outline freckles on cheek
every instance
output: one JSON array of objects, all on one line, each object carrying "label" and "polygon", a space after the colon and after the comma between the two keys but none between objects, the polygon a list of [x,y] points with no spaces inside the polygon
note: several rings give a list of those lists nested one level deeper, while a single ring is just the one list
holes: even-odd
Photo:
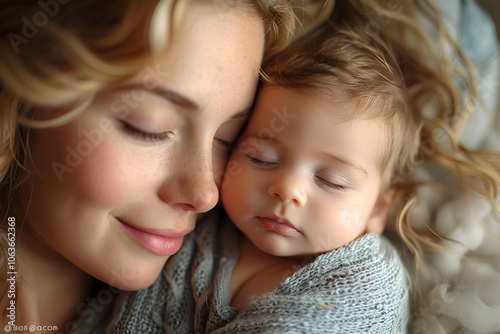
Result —
[{"label": "freckles on cheek", "polygon": [[107,143],[102,143],[98,146],[96,146],[91,154],[83,159],[82,163],[73,172],[73,177],[81,191],[82,200],[92,202],[98,206],[107,207],[111,206],[139,197],[141,194],[142,188],[146,186],[146,181],[140,173],[147,168],[141,168],[140,160],[131,158],[126,152],[115,145],[111,145]]}]

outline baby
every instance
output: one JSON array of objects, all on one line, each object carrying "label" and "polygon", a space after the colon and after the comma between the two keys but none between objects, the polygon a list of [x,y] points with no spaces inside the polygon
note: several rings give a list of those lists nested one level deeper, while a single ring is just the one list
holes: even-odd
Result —
[{"label": "baby", "polygon": [[[393,246],[382,234],[395,199],[418,150],[419,121],[407,98],[397,51],[374,36],[361,34],[346,27],[339,27],[334,34],[327,37],[318,32],[319,44],[314,45],[314,38],[299,44],[266,69],[266,83],[261,87],[253,114],[230,157],[221,192],[222,202],[229,218],[241,232],[238,258],[228,285],[231,306],[240,308],[277,295],[277,315],[298,312],[303,319],[315,319],[310,328],[328,328],[342,332],[404,332],[408,317],[408,290],[404,268]],[[229,325],[237,329],[237,319]]]}]

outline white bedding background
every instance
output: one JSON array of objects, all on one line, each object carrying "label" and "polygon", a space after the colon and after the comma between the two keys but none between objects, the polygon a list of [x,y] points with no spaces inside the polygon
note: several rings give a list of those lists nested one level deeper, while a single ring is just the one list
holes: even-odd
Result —
[{"label": "white bedding background", "polygon": [[[500,333],[500,213],[487,202],[478,196],[470,193],[467,200],[460,188],[447,194],[438,193],[434,188],[424,188],[419,193],[421,208],[414,216],[416,227],[429,221],[438,232],[462,243],[464,245],[448,242],[451,253],[436,255],[426,260],[424,269],[427,274],[426,283],[429,288],[429,297],[426,304],[428,311],[424,317],[417,322],[418,332],[425,333]],[[498,50],[484,59],[472,59],[478,66],[480,73],[480,90],[488,109],[470,116],[460,141],[464,146],[475,149],[484,148],[500,149],[500,106],[499,102],[500,82],[500,58]],[[459,40],[468,38],[473,52],[486,49],[494,45],[495,25],[486,19],[468,26],[464,33],[462,5],[468,0],[436,0],[446,18],[446,23]],[[495,22],[497,35],[500,30],[500,0],[476,0],[478,4],[488,12]],[[447,176],[440,175],[439,171],[429,170],[423,167],[418,171],[421,178],[429,180]],[[485,256],[479,261],[472,261],[460,256],[473,252]],[[454,182],[450,182],[451,189]]]}]

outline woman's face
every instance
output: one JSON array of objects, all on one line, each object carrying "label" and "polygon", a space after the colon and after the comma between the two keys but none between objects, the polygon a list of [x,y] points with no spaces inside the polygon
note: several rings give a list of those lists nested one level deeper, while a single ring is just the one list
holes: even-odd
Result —
[{"label": "woman's face", "polygon": [[31,198],[25,197],[29,221],[23,232],[30,241],[28,247],[42,258],[58,259],[63,262],[69,261],[92,276],[122,289],[134,290],[146,287],[155,280],[168,257],[179,250],[184,236],[194,229],[197,214],[212,209],[218,200],[218,189],[213,177],[222,174],[227,152],[224,143],[234,140],[253,101],[264,42],[262,21],[240,9],[224,9],[198,4],[188,10],[177,38],[166,56],[131,80],[113,90],[99,93],[92,104],[78,119],[61,127],[32,131],[33,159],[39,173],[27,184],[25,194],[33,190]]}]

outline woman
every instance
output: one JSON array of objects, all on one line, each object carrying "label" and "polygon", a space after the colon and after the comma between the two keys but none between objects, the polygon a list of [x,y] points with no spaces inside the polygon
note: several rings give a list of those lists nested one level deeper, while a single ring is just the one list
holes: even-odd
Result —
[{"label": "woman", "polygon": [[101,282],[126,291],[142,289],[152,284],[169,257],[180,249],[184,236],[194,229],[197,214],[211,209],[218,202],[218,191],[214,176],[222,173],[228,145],[236,136],[252,105],[262,58],[282,48],[290,40],[295,18],[290,5],[283,1],[171,1],[96,1],[81,2],[38,1],[4,4],[1,11],[1,139],[0,166],[2,223],[1,228],[1,280],[8,283],[2,290],[2,326],[55,326],[63,332],[96,328],[119,292],[116,288],[98,289]]}]

